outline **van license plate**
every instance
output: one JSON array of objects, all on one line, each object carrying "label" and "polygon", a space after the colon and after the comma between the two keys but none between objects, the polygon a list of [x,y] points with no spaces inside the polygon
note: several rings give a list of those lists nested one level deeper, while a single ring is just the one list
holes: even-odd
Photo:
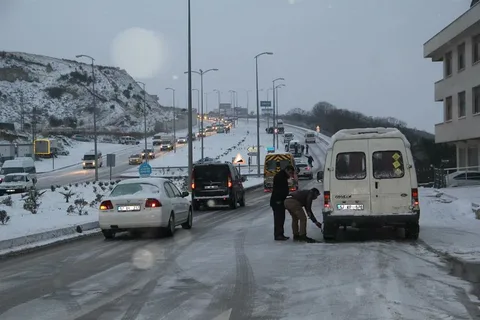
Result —
[{"label": "van license plate", "polygon": [[364,206],[359,204],[337,204],[337,209],[340,210],[363,210],[364,208]]},{"label": "van license plate", "polygon": [[205,186],[205,189],[218,189],[218,186]]},{"label": "van license plate", "polygon": [[142,208],[138,205],[131,205],[127,206],[119,206],[117,207],[117,211],[121,212],[136,211],[140,211],[141,209]]}]

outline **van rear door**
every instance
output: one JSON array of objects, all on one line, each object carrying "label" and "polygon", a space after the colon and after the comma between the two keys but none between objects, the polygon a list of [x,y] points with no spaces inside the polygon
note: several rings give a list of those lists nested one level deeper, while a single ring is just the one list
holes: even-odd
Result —
[{"label": "van rear door", "polygon": [[371,190],[372,198],[372,214],[380,215],[385,214],[398,214],[410,212],[412,187],[408,159],[407,150],[402,139],[395,138],[389,139],[373,139],[369,140],[370,159],[372,176]]},{"label": "van rear door", "polygon": [[368,172],[368,140],[357,140],[353,141],[341,140],[336,142],[333,148],[330,167],[334,167],[330,176],[330,195],[333,209],[335,215],[364,215],[370,211],[371,202],[370,195],[370,175]]}]

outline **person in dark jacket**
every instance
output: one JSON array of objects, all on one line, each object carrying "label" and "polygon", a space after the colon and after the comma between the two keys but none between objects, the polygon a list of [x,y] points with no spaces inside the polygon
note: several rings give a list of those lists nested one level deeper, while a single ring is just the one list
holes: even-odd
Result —
[{"label": "person in dark jacket", "polygon": [[317,227],[321,228],[322,224],[318,222],[313,213],[312,208],[312,203],[320,196],[320,192],[316,187],[309,190],[300,190],[292,193],[284,202],[285,208],[288,210],[292,217],[292,223],[293,241],[303,241],[311,243],[317,242],[314,239],[307,237],[307,219],[304,211],[304,207],[308,216]]},{"label": "person in dark jacket", "polygon": [[284,202],[288,195],[290,191],[289,186],[289,178],[294,175],[294,167],[289,164],[286,168],[277,173],[274,177],[273,184],[273,188],[270,200],[270,205],[273,209],[274,221],[274,239],[277,241],[284,241],[290,239],[284,235],[285,209]]}]

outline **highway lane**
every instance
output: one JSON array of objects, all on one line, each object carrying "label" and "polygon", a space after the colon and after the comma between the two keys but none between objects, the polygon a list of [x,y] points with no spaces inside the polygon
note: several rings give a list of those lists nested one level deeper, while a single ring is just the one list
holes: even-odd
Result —
[{"label": "highway lane", "polygon": [[[272,213],[268,205],[269,195],[259,190],[247,193],[247,207],[234,210],[200,212],[196,214],[193,230],[178,230],[174,238],[132,238],[126,234],[112,241],[104,241],[101,235],[2,260],[0,264],[0,319],[124,320],[171,319],[213,320],[268,319],[363,319],[367,320],[428,319],[474,319],[475,305],[469,297],[467,284],[446,274],[442,261],[419,245],[397,240],[394,235],[383,233],[362,238],[355,231],[346,233],[339,244],[311,244],[273,241]],[[311,237],[321,239],[321,232],[310,223],[308,232]],[[317,186],[317,181],[301,181],[302,188]],[[289,220],[287,216],[286,231],[290,235]],[[320,206],[316,206],[315,211],[320,218]]]}]

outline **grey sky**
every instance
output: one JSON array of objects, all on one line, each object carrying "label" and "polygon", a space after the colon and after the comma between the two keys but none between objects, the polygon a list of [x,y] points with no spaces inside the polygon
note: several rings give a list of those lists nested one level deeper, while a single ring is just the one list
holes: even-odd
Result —
[{"label": "grey sky", "polygon": [[[433,125],[442,119],[441,105],[433,101],[433,83],[441,78],[442,66],[422,58],[423,43],[469,8],[470,0],[270,0],[192,0],[193,28],[193,68],[218,68],[221,72],[205,75],[205,91],[220,89],[223,93],[223,101],[229,102],[228,90],[238,90],[240,105],[246,106],[246,89],[254,89],[254,55],[263,51],[273,51],[275,55],[262,57],[260,61],[260,88],[268,88],[275,77],[285,77],[287,87],[280,89],[280,108],[283,112],[296,106],[308,110],[318,101],[325,100],[337,106],[377,116],[393,116],[405,121],[410,125],[433,132]],[[112,65],[111,45],[116,35],[128,28],[139,27],[158,32],[165,43],[165,58],[159,73],[151,79],[145,79],[148,93],[160,95],[160,103],[171,104],[171,93],[163,90],[170,85],[178,90],[177,100],[183,107],[186,103],[186,78],[183,73],[187,68],[186,39],[186,0],[0,0],[0,50],[21,51],[73,59],[76,54],[83,53],[94,56],[99,64]],[[209,95],[210,110],[216,104],[216,95]],[[254,107],[254,91],[250,95],[250,108]],[[199,87],[198,77],[194,77],[194,86]]]}]

